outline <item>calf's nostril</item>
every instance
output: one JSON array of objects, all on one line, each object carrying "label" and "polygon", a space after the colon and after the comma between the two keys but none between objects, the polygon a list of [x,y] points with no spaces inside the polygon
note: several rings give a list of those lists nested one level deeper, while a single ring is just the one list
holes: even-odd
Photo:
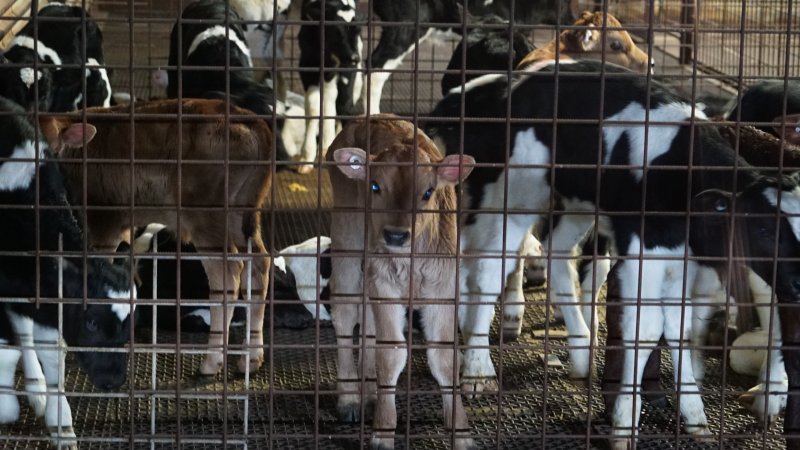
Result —
[{"label": "calf's nostril", "polygon": [[400,246],[404,244],[408,240],[410,236],[410,232],[404,231],[384,230],[383,232],[385,241],[388,245],[395,246]]}]

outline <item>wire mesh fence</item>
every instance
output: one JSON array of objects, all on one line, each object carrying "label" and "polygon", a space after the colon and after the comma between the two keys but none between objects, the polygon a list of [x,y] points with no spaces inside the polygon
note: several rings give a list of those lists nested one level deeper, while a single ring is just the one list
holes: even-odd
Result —
[{"label": "wire mesh fence", "polygon": [[499,448],[797,448],[797,320],[800,189],[792,171],[800,162],[800,92],[796,1],[655,1],[281,0],[114,1],[54,3],[9,1],[0,6],[3,56],[0,73],[0,443],[7,449],[53,448]]}]

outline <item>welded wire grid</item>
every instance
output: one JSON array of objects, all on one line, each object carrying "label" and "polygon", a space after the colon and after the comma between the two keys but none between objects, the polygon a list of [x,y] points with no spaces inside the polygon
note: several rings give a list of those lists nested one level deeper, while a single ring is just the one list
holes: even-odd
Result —
[{"label": "welded wire grid", "polygon": [[[365,448],[371,434],[371,423],[341,424],[336,417],[335,335],[328,323],[304,330],[265,329],[267,346],[265,366],[245,378],[235,377],[235,358],[230,358],[226,375],[207,385],[194,379],[208,337],[204,335],[146,330],[135,335],[128,383],[117,392],[103,392],[91,385],[72,357],[68,359],[65,387],[81,448],[276,448]],[[619,0],[602,5],[633,29],[641,47],[651,52],[656,61],[657,79],[673,84],[686,95],[723,92],[751,83],[754,77],[794,77],[798,75],[797,7],[789,17],[787,0],[748,2],[714,1],[691,2],[671,1],[644,2]],[[566,331],[555,315],[543,288],[527,290],[528,304],[522,335],[516,343],[499,342],[497,327],[492,329],[492,357],[498,367],[500,391],[465,400],[472,435],[481,448],[600,448],[611,429],[603,417],[599,382],[594,376],[587,387],[569,381]],[[678,418],[669,358],[664,356],[661,375],[669,405],[644,403],[639,434],[639,448],[781,448],[782,418],[771,424],[760,424],[736,402],[737,396],[754,384],[753,379],[736,375],[723,366],[722,352],[710,352],[702,391],[714,439],[699,443],[684,433]],[[103,30],[107,66],[112,70],[112,87],[141,99],[164,97],[164,92],[152,86],[151,72],[166,65],[170,29],[186,3],[174,1],[109,1],[95,1],[90,12]],[[271,251],[329,231],[327,211],[332,205],[327,174],[298,175],[284,170],[274,178],[265,239]],[[424,343],[416,332],[411,362],[398,382],[398,446],[402,448],[447,448],[451,436],[442,427],[440,395],[425,362]],[[425,43],[409,56],[384,89],[382,111],[422,117],[440,100],[438,82],[456,41],[440,45]],[[29,449],[50,447],[40,419],[23,405],[20,421],[0,427],[2,448]],[[297,73],[297,22],[290,21],[284,44],[284,58],[278,61],[255,60],[260,70],[282,73],[290,90],[302,92]],[[239,355],[244,329],[238,328],[230,336],[229,356]],[[553,27],[533,28],[537,45],[556,35]],[[601,324],[596,364],[602,368],[605,328]],[[376,40],[380,30],[376,24],[371,33],[365,28],[363,34]],[[20,379],[15,392],[25,391]],[[604,307],[598,304],[598,313],[604,317]],[[358,6],[366,13],[367,1]],[[592,2],[576,2],[583,8]]]}]

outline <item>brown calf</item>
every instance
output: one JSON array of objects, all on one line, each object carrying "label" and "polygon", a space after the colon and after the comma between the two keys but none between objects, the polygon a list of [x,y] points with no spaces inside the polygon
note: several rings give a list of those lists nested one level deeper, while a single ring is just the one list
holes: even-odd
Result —
[{"label": "brown calf", "polygon": [[[262,331],[269,261],[261,234],[261,215],[271,183],[270,162],[274,156],[272,132],[264,121],[249,117],[252,113],[230,105],[230,114],[238,116],[227,121],[224,115],[227,105],[217,100],[169,100],[136,105],[132,127],[129,106],[86,109],[88,125],[84,128],[81,117],[43,117],[40,121],[41,128],[52,149],[61,157],[63,171],[75,202],[86,206],[90,241],[94,247],[104,251],[113,251],[124,233],[132,227],[158,222],[173,230],[180,230],[182,240],[194,243],[199,252],[220,254],[202,261],[211,289],[210,300],[228,306],[212,306],[209,346],[219,352],[207,355],[200,369],[201,375],[215,375],[221,367],[234,305],[244,273],[244,262],[234,254],[246,251],[248,238],[253,240],[253,286],[260,295],[251,315],[251,348],[238,364],[243,372],[249,362],[250,370],[257,370],[263,362],[263,340]],[[183,115],[181,125],[176,117],[180,111]],[[131,213],[131,204],[135,205],[136,211]]]},{"label": "brown calf", "polygon": [[[404,368],[408,352],[403,331],[407,306],[420,313],[425,337],[432,347],[427,350],[429,367],[443,392],[445,426],[456,431],[456,449],[474,448],[474,443],[467,433],[468,423],[460,396],[451,391],[458,385],[459,362],[455,347],[457,322],[455,312],[457,262],[454,257],[457,249],[456,227],[457,223],[455,184],[463,180],[471,170],[475,160],[468,156],[451,155],[443,158],[429,138],[410,123],[385,116],[374,116],[368,121],[364,119],[348,123],[332,144],[326,159],[339,165],[329,170],[334,196],[331,230],[333,263],[330,283],[333,321],[339,342],[338,387],[351,393],[339,395],[339,414],[345,420],[357,419],[360,408],[357,376],[352,355],[352,332],[360,316],[360,295],[367,296],[366,329],[368,337],[373,329],[379,350],[376,356],[365,355],[362,362],[368,373],[375,371],[378,389],[372,443],[374,449],[394,449],[394,431],[396,427],[395,389],[400,373]],[[341,252],[362,252],[366,249],[371,255],[364,265],[366,276],[361,273],[360,257],[342,258]],[[371,383],[365,391],[373,395],[375,388]]]},{"label": "brown calf", "polygon": [[556,59],[557,53],[560,60],[573,59],[588,59],[601,60],[623,66],[640,73],[647,73],[652,71],[653,63],[646,53],[639,49],[633,41],[629,33],[621,29],[622,25],[612,14],[605,14],[605,24],[603,13],[584,11],[581,16],[573,25],[580,28],[566,30],[561,33],[558,39],[554,39],[544,46],[536,49],[523,58],[517,68],[522,69],[535,67],[535,63]]}]

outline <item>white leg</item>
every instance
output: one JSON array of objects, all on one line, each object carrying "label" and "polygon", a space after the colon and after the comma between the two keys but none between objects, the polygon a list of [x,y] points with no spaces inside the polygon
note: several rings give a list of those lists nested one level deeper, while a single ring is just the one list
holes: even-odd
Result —
[{"label": "white leg", "polygon": [[[676,388],[678,394],[679,410],[684,419],[687,432],[697,436],[704,436],[710,433],[702,399],[694,376],[689,339],[692,334],[692,307],[688,293],[683,293],[683,264],[679,262],[666,263],[672,267],[665,280],[663,294],[664,335],[672,355]],[[696,263],[688,262],[686,281],[687,290],[691,290],[694,285],[695,277],[697,270]]]},{"label": "white leg", "polygon": [[339,75],[332,77],[332,80],[323,83],[323,98],[324,96],[322,111],[324,117],[331,117],[323,119],[323,123],[321,141],[321,154],[320,158],[324,160],[327,149],[335,138],[336,132],[336,121],[335,117],[337,114],[336,105],[336,101],[338,93],[338,88],[337,86]]},{"label": "white leg", "polygon": [[34,410],[37,417],[41,417],[45,413],[46,399],[46,383],[42,369],[33,346],[34,345],[33,332],[34,324],[31,318],[19,315],[9,311],[8,313],[13,329],[19,340],[22,355],[23,367],[25,379],[25,387],[27,394],[28,402]]},{"label": "white leg", "polygon": [[749,279],[753,295],[754,303],[758,305],[756,309],[762,329],[769,329],[772,340],[769,344],[770,349],[762,367],[759,378],[759,386],[750,390],[748,394],[754,395],[750,409],[766,422],[770,423],[786,405],[788,386],[788,378],[783,361],[783,357],[780,349],[782,344],[780,323],[777,310],[772,303],[772,288],[753,272],[749,270]]},{"label": "white leg", "polygon": [[[618,271],[621,299],[624,303],[622,310],[622,340],[625,347],[623,369],[621,379],[620,392],[611,414],[613,430],[612,449],[621,449],[632,448],[630,438],[635,437],[638,426],[641,409],[641,400],[640,387],[644,369],[650,355],[660,339],[663,329],[663,314],[660,305],[654,304],[661,298],[661,288],[664,278],[664,271],[652,266],[649,261],[645,261],[641,273],[641,287],[639,282],[640,276],[640,265],[638,260],[625,260],[619,262],[620,266]],[[638,300],[641,288],[641,301]]]},{"label": "white leg", "polygon": [[71,410],[63,390],[66,347],[57,330],[52,328],[44,327],[34,324],[34,340],[37,348],[36,352],[42,367],[47,385],[47,401],[44,418],[49,431],[53,445],[60,448],[77,449],[77,442],[73,427]]},{"label": "white leg", "polygon": [[[515,258],[507,258],[503,268],[503,259],[499,257],[502,251],[503,242],[502,238],[487,242],[487,237],[494,238],[503,237],[502,222],[496,215],[483,215],[477,219],[475,224],[461,234],[463,240],[471,243],[473,248],[489,249],[487,252],[472,252],[466,249],[465,254],[474,255],[478,254],[487,256],[478,258],[471,256],[462,260],[465,271],[462,275],[462,292],[459,316],[459,324],[465,342],[468,347],[464,354],[464,362],[462,370],[462,386],[466,392],[479,392],[487,388],[496,388],[496,373],[490,357],[489,344],[489,332],[494,313],[495,302],[502,291],[502,280],[506,279],[515,266]],[[519,249],[525,236],[534,222],[535,216],[507,216],[507,224],[505,232],[505,249]]]},{"label": "white leg", "polygon": [[[364,114],[374,115],[380,113],[380,103],[383,87],[391,75],[391,71],[397,69],[402,63],[404,58],[413,51],[417,44],[421,43],[430,36],[433,29],[429,29],[425,35],[421,36],[417,43],[413,44],[401,55],[393,59],[387,60],[383,65],[380,72],[371,72],[366,83],[363,84],[364,93],[360,96],[364,101]],[[367,89],[369,89],[369,95],[367,95]]]},{"label": "white leg", "polygon": [[[591,369],[590,351],[591,333],[579,305],[575,286],[578,276],[573,262],[574,248],[585,238],[586,234],[594,224],[594,218],[589,215],[564,215],[553,230],[551,237],[552,254],[550,278],[550,299],[561,310],[569,336],[568,340],[571,363],[570,375],[574,378],[583,379],[589,376]],[[545,242],[544,249],[548,248]]]},{"label": "white leg", "polygon": [[[20,409],[17,397],[13,392],[15,388],[15,374],[18,361],[21,355],[21,351],[15,348],[2,348],[0,351],[0,389],[12,392],[7,393],[0,394],[0,424],[14,423],[19,417]],[[5,346],[9,345],[8,341],[0,338],[0,345]]]},{"label": "white leg", "polygon": [[581,286],[581,309],[584,322],[590,329],[592,333],[591,344],[596,347],[599,323],[597,309],[598,302],[600,298],[600,290],[606,281],[611,268],[611,262],[609,254],[600,255],[587,267],[589,276],[585,277]]},{"label": "white leg", "polygon": [[[320,91],[320,86],[316,85],[310,87],[306,93],[305,100],[305,109],[306,117],[305,136],[299,161],[311,163],[316,160],[318,145],[318,138],[320,134],[319,124],[321,108],[320,102],[321,98]],[[309,164],[298,166],[298,172],[302,173],[306,173],[310,172],[313,166]]]},{"label": "white leg", "polygon": [[525,308],[525,300],[523,287],[524,281],[525,257],[542,257],[542,245],[529,231],[525,236],[524,240],[519,252],[520,259],[517,260],[515,269],[507,279],[503,302],[502,334],[505,341],[513,341],[517,339],[521,333],[523,319]]},{"label": "white leg", "polygon": [[704,266],[699,266],[692,291],[692,330],[691,337],[692,349],[691,354],[693,370],[697,381],[703,381],[705,372],[704,352],[701,347],[706,345],[710,321],[715,311],[725,303],[725,292],[718,275],[714,269]]}]

